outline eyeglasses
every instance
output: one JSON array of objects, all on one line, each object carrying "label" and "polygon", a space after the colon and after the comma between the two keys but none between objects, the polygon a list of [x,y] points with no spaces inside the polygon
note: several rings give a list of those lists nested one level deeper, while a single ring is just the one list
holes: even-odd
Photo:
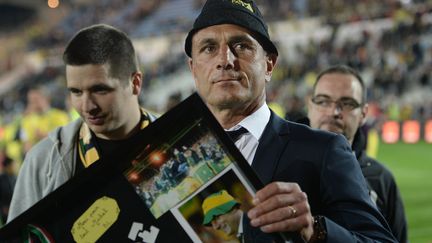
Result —
[{"label": "eyeglasses", "polygon": [[332,104],[335,103],[337,108],[344,112],[348,112],[358,108],[363,105],[362,103],[358,103],[355,99],[351,98],[342,98],[338,100],[335,101],[327,97],[320,96],[316,96],[311,99],[313,103],[323,110],[327,110],[331,108],[332,108]]}]

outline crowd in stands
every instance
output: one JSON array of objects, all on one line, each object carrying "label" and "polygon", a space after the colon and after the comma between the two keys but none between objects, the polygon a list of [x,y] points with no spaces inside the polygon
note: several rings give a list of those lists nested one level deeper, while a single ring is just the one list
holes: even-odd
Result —
[{"label": "crowd in stands", "polygon": [[[387,11],[389,3],[385,2],[367,1],[342,1],[338,0],[320,1],[296,0],[292,1],[274,0],[268,1],[256,1],[259,3],[265,18],[270,20],[293,19],[300,19],[310,17],[321,17],[330,21],[336,20],[341,22],[345,22],[356,19],[368,19],[381,16]],[[368,8],[374,10],[370,12],[364,10]]]},{"label": "crowd in stands", "polygon": [[[295,63],[282,52],[269,89],[268,97],[270,105],[288,119],[295,120],[304,115],[305,99],[318,72],[331,65],[345,63],[360,71],[364,76],[370,91],[368,95],[372,103],[372,114],[376,120],[384,118],[399,120],[414,119],[424,120],[432,118],[432,98],[424,94],[432,87],[430,72],[432,64],[432,32],[431,1],[412,1],[410,5],[404,6],[398,1],[374,1],[370,0],[354,1],[331,0],[325,1],[312,1],[258,0],[266,19],[283,22],[297,20],[320,17],[321,27],[331,29],[329,37],[318,39],[311,38],[308,43],[295,46],[288,55],[296,55]],[[66,3],[64,17],[50,28],[36,31],[34,26],[16,33],[24,35],[23,43],[15,47],[25,46],[27,50],[37,50],[43,54],[44,66],[40,71],[28,70],[27,75],[19,79],[13,89],[2,94],[0,98],[0,138],[4,138],[5,128],[18,122],[25,113],[27,105],[26,95],[32,86],[44,84],[51,94],[56,94],[51,101],[52,107],[67,110],[64,75],[60,54],[65,43],[77,29],[95,23],[103,22],[117,26],[131,34],[144,22],[150,20],[154,12],[167,4],[190,1],[196,10],[201,8],[204,0],[166,0],[162,1],[118,0],[104,0],[102,1],[84,1],[80,4]],[[143,64],[144,81],[145,85],[144,98],[154,84],[164,77],[187,69],[187,59],[183,52],[182,38],[168,34],[165,38],[172,38],[167,54],[155,62]],[[361,38],[337,40],[338,33],[345,24],[358,21],[377,21],[384,18],[392,22],[392,27],[375,32],[366,30],[362,32]],[[7,73],[22,65],[22,61],[17,60],[7,64],[0,63],[0,73]],[[176,92],[171,96],[167,107],[171,107],[188,95]],[[188,21],[179,23],[180,31],[185,31],[193,23]],[[17,52],[0,52],[0,57],[15,56]],[[169,20],[166,24],[171,26],[159,28],[174,29],[176,23]],[[19,138],[19,133],[15,132],[13,138]],[[286,44],[276,40],[279,46]],[[145,37],[134,36],[138,39],[145,39]],[[162,114],[166,110],[156,110]],[[189,16],[190,21],[196,16]],[[146,56],[146,52],[138,55]]]},{"label": "crowd in stands", "polygon": [[[288,119],[295,120],[304,114],[305,100],[319,71],[329,66],[342,63],[350,65],[361,72],[367,82],[368,88],[368,98],[371,102],[371,119],[375,120],[386,119],[400,120],[417,119],[422,121],[432,118],[432,100],[427,94],[432,84],[430,73],[430,67],[432,63],[432,39],[431,10],[430,5],[422,5],[417,8],[405,8],[398,2],[387,1],[382,4],[372,1],[361,1],[357,4],[353,4],[349,6],[361,9],[371,9],[368,16],[361,14],[362,18],[353,17],[349,20],[341,16],[334,21],[327,21],[331,29],[331,33],[328,38],[316,39],[311,38],[307,45],[299,45],[290,51],[290,55],[296,56],[295,61],[291,61],[284,56],[280,57],[267,95],[269,102],[279,104],[272,107]],[[392,24],[390,28],[386,28],[378,32],[362,30],[360,38],[347,38],[341,42],[336,39],[343,26],[344,21],[355,21],[370,19],[372,25],[382,17],[386,17]],[[174,100],[181,100],[177,91],[169,97],[169,107],[171,107]],[[268,8],[284,5],[278,1],[268,1]],[[203,1],[197,1],[197,5],[202,4]],[[333,3],[337,5],[337,1],[328,1]],[[281,47],[285,43],[278,43]],[[308,14],[314,13],[309,10]]]},{"label": "crowd in stands", "polygon": [[[197,12],[206,1],[202,0],[149,0],[145,1],[133,0],[106,0],[98,1],[91,0],[83,1],[61,2],[62,19],[52,19],[47,28],[45,23],[41,23],[37,21],[30,21],[25,27],[19,37],[25,41],[27,49],[32,50],[43,48],[52,48],[56,46],[64,46],[65,42],[70,39],[72,34],[77,30],[93,23],[105,23],[113,25],[137,37],[147,37],[157,35],[165,35],[171,32],[187,31],[194,18],[193,14],[186,16],[164,16],[164,21],[159,21],[154,28],[147,30],[143,33],[139,31],[140,26],[151,19],[153,13],[165,3],[177,5],[181,2],[191,1],[194,8],[191,13]],[[356,1],[352,0],[348,1],[336,0],[317,1],[299,0],[290,1],[278,0],[257,0],[265,18],[269,21],[296,20],[311,17],[320,17],[324,23],[335,25],[348,22],[374,19],[393,16],[400,18],[406,18],[406,8],[411,8],[416,4],[421,4],[428,7],[426,0],[415,0],[408,6],[403,6],[399,0],[376,1],[368,0]],[[6,54],[0,54],[4,60],[12,59],[13,51]],[[11,68],[2,63],[0,70],[6,67]],[[19,65],[18,61],[8,65]],[[140,33],[139,36],[134,35],[135,32]]]},{"label": "crowd in stands", "polygon": [[59,23],[46,33],[42,33],[31,40],[29,44],[29,48],[47,48],[58,45],[64,45],[66,41],[70,39],[77,29],[81,29],[94,23],[105,23],[117,26],[127,32],[132,31],[135,26],[140,20],[144,19],[156,8],[164,1],[151,0],[147,1],[140,1],[136,0],[132,1],[128,0],[104,0],[102,1],[93,1],[81,3],[69,2],[65,3],[67,6],[68,15]]},{"label": "crowd in stands", "polygon": [[389,111],[388,115],[395,120],[418,119],[432,118],[431,104],[432,100],[415,90],[430,90],[432,83],[430,75],[430,68],[432,64],[432,22],[425,22],[425,13],[416,12],[413,16],[412,21],[401,21],[394,18],[395,26],[378,34],[370,33],[366,31],[362,32],[362,37],[356,40],[348,40],[338,45],[334,38],[337,34],[339,26],[334,26],[331,37],[317,42],[311,41],[305,46],[296,48],[298,58],[295,63],[279,62],[279,66],[273,80],[274,92],[278,92],[278,101],[284,103],[284,99],[289,99],[295,94],[305,97],[318,72],[326,67],[340,63],[345,63],[360,71],[368,82],[369,91],[368,96],[369,100],[379,102],[383,110],[391,110],[390,106],[400,105],[399,117]]}]

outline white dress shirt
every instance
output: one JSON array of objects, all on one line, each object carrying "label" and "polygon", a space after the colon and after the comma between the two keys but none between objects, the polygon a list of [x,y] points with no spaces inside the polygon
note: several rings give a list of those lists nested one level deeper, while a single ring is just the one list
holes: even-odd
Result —
[{"label": "white dress shirt", "polygon": [[247,128],[248,132],[240,137],[235,143],[237,147],[249,163],[251,165],[255,155],[257,148],[259,144],[259,140],[261,137],[266,126],[270,119],[270,109],[265,102],[260,108],[250,115],[248,116],[239,123],[226,131],[233,131],[241,128],[242,127]]},{"label": "white dress shirt", "polygon": [[[233,131],[241,128],[242,127],[246,128],[249,131],[242,136],[234,143],[249,163],[251,166],[253,161],[257,148],[259,144],[259,140],[263,134],[264,130],[270,119],[271,113],[269,108],[265,102],[258,110],[244,119],[239,123],[226,131]],[[243,234],[243,226],[241,222],[237,235]],[[284,243],[293,243],[289,240]],[[241,218],[243,219],[243,214]],[[239,221],[242,222],[244,220]]]}]

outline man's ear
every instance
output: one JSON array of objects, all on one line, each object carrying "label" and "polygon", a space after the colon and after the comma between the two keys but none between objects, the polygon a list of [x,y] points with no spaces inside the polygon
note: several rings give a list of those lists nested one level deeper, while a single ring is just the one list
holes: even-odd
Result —
[{"label": "man's ear", "polygon": [[266,62],[267,66],[266,70],[265,77],[266,82],[270,82],[272,75],[272,73],[274,69],[277,59],[277,55],[273,54],[267,54],[267,57]]},{"label": "man's ear", "polygon": [[195,74],[193,64],[193,59],[191,58],[189,58],[188,61],[189,68],[190,70],[195,83],[195,87],[196,86],[198,85],[197,81],[195,77]]},{"label": "man's ear", "polygon": [[139,71],[138,71],[132,74],[132,93],[135,95],[139,95],[141,91],[142,85],[142,73]]},{"label": "man's ear", "polygon": [[307,115],[309,119],[311,117],[309,116],[311,112],[311,111],[313,108],[312,96],[311,95],[307,95],[309,96],[306,98],[307,102],[306,100],[307,104]]},{"label": "man's ear", "polygon": [[361,109],[361,113],[362,117],[361,122],[359,125],[361,126],[365,124],[367,115],[368,113],[368,104],[366,103]]},{"label": "man's ear", "polygon": [[191,72],[192,74],[193,72],[193,62],[192,58],[188,58],[188,65]]}]

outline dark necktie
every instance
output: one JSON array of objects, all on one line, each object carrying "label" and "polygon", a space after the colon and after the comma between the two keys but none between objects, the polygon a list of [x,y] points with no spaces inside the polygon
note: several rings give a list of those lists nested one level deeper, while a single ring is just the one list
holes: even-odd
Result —
[{"label": "dark necktie", "polygon": [[244,236],[244,234],[242,233],[240,234],[239,234],[237,238],[240,243],[245,243]]},{"label": "dark necktie", "polygon": [[226,131],[226,132],[230,137],[232,140],[232,141],[236,142],[240,137],[242,135],[248,132],[248,130],[246,128],[242,127],[241,128],[233,131]]}]

